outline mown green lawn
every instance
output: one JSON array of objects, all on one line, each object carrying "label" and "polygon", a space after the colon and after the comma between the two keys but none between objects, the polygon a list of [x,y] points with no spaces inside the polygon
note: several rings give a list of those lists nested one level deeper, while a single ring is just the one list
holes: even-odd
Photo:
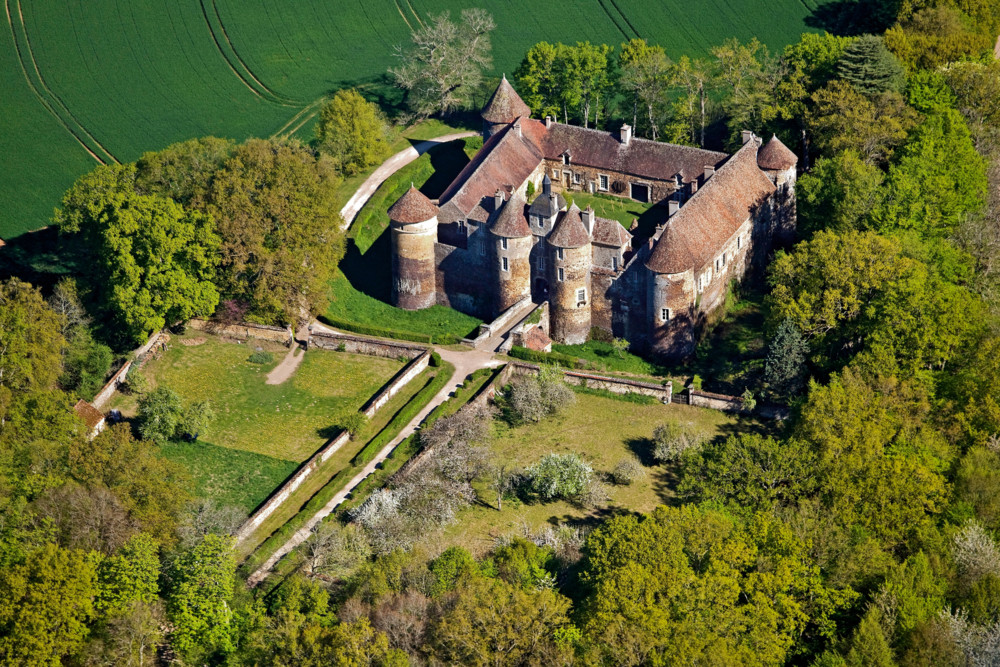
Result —
[{"label": "mown green lawn", "polygon": [[481,554],[492,546],[496,537],[520,533],[524,526],[534,530],[560,522],[585,525],[616,512],[647,512],[659,505],[674,502],[674,470],[651,460],[651,437],[656,425],[672,421],[688,424],[712,437],[722,437],[744,427],[739,418],[717,411],[678,405],[640,404],[613,398],[577,393],[575,405],[540,423],[512,428],[498,422],[492,448],[497,459],[518,467],[527,467],[546,454],[575,452],[583,457],[599,475],[608,472],[622,459],[636,455],[644,466],[645,476],[628,486],[608,485],[610,499],[605,507],[588,509],[564,501],[528,504],[515,500],[504,501],[503,511],[496,511],[496,496],[483,485],[476,485],[482,502],[461,510],[454,524],[427,536],[424,546],[433,552],[457,544]]},{"label": "mown green lawn", "polygon": [[647,360],[640,356],[627,352],[617,352],[610,343],[593,340],[577,345],[568,345],[553,343],[552,351],[587,360],[600,370],[646,376],[662,376],[666,375],[666,369],[662,366]]},{"label": "mown green lawn", "polygon": [[[288,351],[279,345],[252,341],[246,344],[224,342],[216,337],[192,332],[184,336],[174,336],[167,351],[144,367],[143,371],[156,385],[171,387],[185,402],[209,400],[215,409],[216,419],[200,437],[219,446],[297,463],[306,459],[332,435],[332,430],[342,417],[356,411],[403,366],[402,361],[320,350],[309,351],[292,377],[281,385],[265,385],[266,375]],[[247,359],[257,346],[273,350],[274,362],[266,365],[251,364]],[[111,407],[118,407],[128,414],[134,411],[135,398],[118,394]],[[188,346],[181,342],[204,339],[200,345]]]}]

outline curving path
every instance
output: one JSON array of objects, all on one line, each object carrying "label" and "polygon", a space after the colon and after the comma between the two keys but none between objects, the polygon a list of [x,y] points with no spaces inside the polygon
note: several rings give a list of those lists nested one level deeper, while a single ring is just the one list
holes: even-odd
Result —
[{"label": "curving path", "polygon": [[477,135],[477,132],[465,131],[441,136],[417,143],[397,153],[388,159],[373,172],[362,184],[340,212],[345,230],[349,227],[360,210],[384,181],[404,166],[412,162],[435,146],[452,141]]}]

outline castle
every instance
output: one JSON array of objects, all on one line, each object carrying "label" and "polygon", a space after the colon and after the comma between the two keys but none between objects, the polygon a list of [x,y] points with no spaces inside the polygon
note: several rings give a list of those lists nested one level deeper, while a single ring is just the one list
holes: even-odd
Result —
[{"label": "castle", "polygon": [[[617,133],[531,119],[529,110],[505,77],[482,111],[484,146],[435,202],[412,188],[390,207],[394,304],[405,309],[422,309],[438,303],[489,320],[527,299],[549,302],[549,336],[558,343],[584,343],[594,327],[629,341],[633,349],[677,357],[693,351],[696,330],[704,316],[723,301],[729,281],[741,280],[752,266],[761,266],[776,237],[793,235],[795,222],[794,192],[797,156],[775,137],[766,143],[745,130],[742,146],[734,155],[636,138],[627,124]],[[601,193],[666,206],[667,222],[644,233],[565,202],[574,192]]]}]

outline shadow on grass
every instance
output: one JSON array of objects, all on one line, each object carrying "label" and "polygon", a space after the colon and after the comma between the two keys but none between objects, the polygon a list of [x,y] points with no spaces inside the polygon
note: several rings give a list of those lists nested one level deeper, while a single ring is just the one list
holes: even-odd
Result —
[{"label": "shadow on grass", "polygon": [[[420,188],[420,191],[429,198],[437,199],[470,161],[464,150],[465,142],[461,141],[453,141],[431,148],[428,152],[434,172]],[[421,143],[417,140],[411,140],[411,143]]]},{"label": "shadow on grass", "polygon": [[82,245],[77,237],[61,235],[56,227],[51,226],[34,232],[29,232],[7,241],[0,251],[0,279],[4,280],[15,277],[39,287],[47,291],[62,278],[71,275],[81,275],[89,265],[82,251]]},{"label": "shadow on grass", "polygon": [[386,228],[371,246],[366,253],[362,254],[353,239],[348,239],[345,254],[339,266],[341,271],[354,288],[360,292],[385,303],[389,303],[391,299],[391,233]]},{"label": "shadow on grass", "polygon": [[646,469],[657,465],[657,461],[653,458],[654,444],[651,438],[639,437],[641,438],[631,438],[625,441],[625,444],[628,449],[639,461]]}]

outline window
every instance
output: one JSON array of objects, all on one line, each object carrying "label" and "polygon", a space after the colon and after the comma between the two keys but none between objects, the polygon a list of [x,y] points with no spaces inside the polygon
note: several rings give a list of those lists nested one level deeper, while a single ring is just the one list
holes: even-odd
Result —
[{"label": "window", "polygon": [[737,250],[741,249],[742,241],[742,236],[737,236],[737,240],[736,238],[737,244]]},{"label": "window", "polygon": [[509,271],[508,257],[502,257],[502,267],[503,271]]},{"label": "window", "polygon": [[506,238],[502,238],[501,241],[501,245],[503,250],[507,250],[508,248],[508,239]]},{"label": "window", "polygon": [[562,156],[564,166],[565,165],[569,165],[570,161],[570,157],[568,153],[564,153]]},{"label": "window", "polygon": [[557,257],[560,261],[564,259],[564,249],[562,248],[557,248]]},{"label": "window", "polygon": [[720,267],[720,258],[717,258],[715,261],[715,270],[718,271]]},{"label": "window", "polygon": [[578,172],[574,172],[573,175],[573,183],[577,185],[581,184],[581,174]]},{"label": "window", "polygon": [[552,171],[552,179],[558,181],[560,178],[560,170],[557,168],[553,168]]},{"label": "window", "polygon": [[579,288],[576,292],[577,302],[577,306],[582,305],[586,303],[586,288]]},{"label": "window", "polygon": [[559,267],[558,272],[558,281],[563,283],[564,279],[564,269]]},{"label": "window", "polygon": [[697,283],[697,292],[700,293],[703,291],[703,277],[699,277]]},{"label": "window", "polygon": [[479,249],[479,253],[481,256],[485,256],[487,254],[486,250],[486,246],[485,242],[482,242],[478,244]]},{"label": "window", "polygon": [[458,226],[459,232],[463,235],[467,234],[467,229],[465,220],[459,220],[458,222]]},{"label": "window", "polygon": [[599,189],[603,191],[608,190],[609,186],[609,180],[607,175],[600,174],[599,177]]},{"label": "window", "polygon": [[612,260],[612,269],[615,271],[619,270],[618,269],[618,257],[613,255]]},{"label": "window", "polygon": [[661,319],[665,322],[669,322],[671,319],[671,310],[668,308],[661,308]]},{"label": "window", "polygon": [[721,257],[721,262],[723,267],[727,266],[726,265],[727,259],[726,253],[723,253]]},{"label": "window", "polygon": [[539,252],[537,260],[537,265],[540,270],[543,270],[545,267],[545,257],[544,253]]},{"label": "window", "polygon": [[542,227],[542,221],[540,217],[538,216],[532,216],[532,220],[534,224],[539,227]]}]

